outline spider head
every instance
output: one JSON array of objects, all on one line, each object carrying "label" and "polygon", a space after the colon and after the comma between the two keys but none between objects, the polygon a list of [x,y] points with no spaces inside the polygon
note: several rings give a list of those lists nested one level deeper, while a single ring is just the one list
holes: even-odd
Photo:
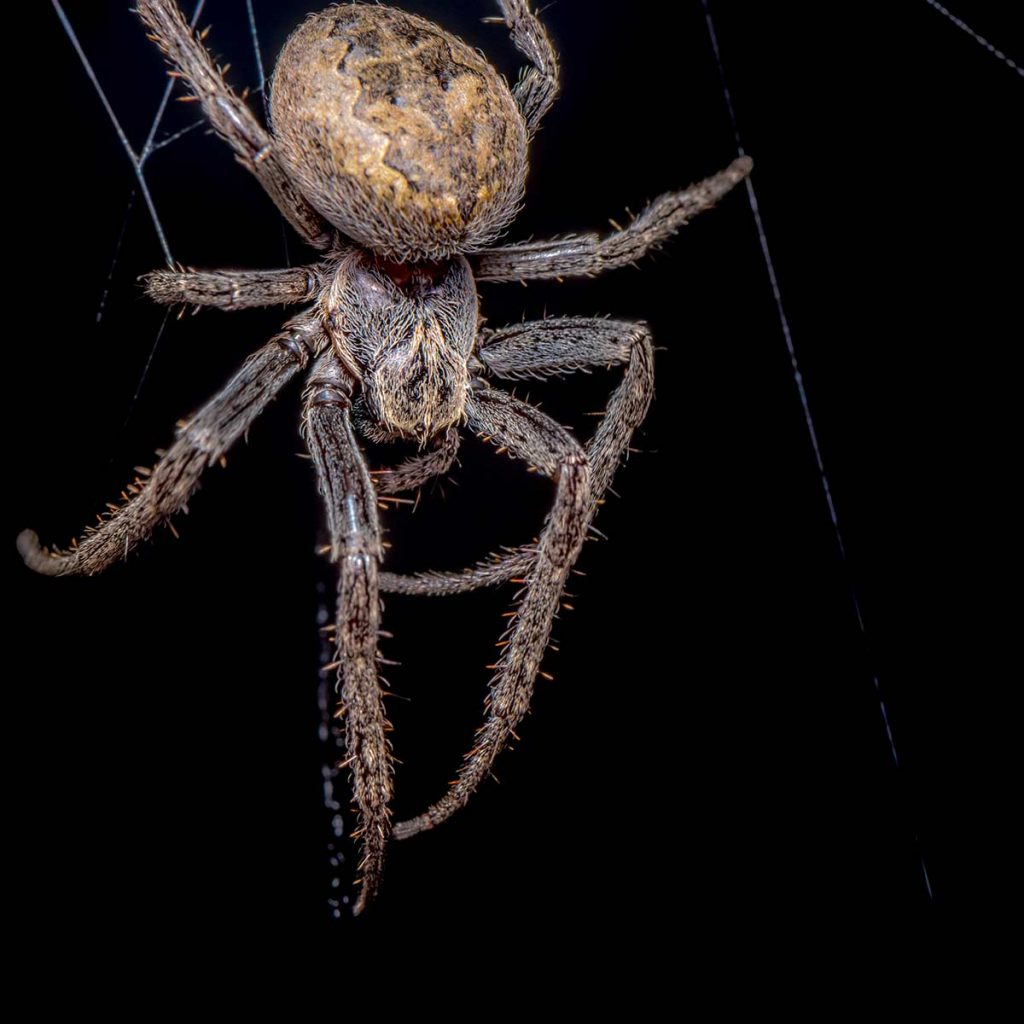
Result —
[{"label": "spider head", "polygon": [[358,4],[332,7],[311,16],[288,39],[277,62],[272,83],[271,111],[274,136],[290,175],[316,210],[349,238],[393,260],[439,259],[483,247],[508,225],[518,208],[526,176],[526,127],[505,80],[471,47],[422,18],[383,6]]},{"label": "spider head", "polygon": [[462,419],[470,385],[468,362],[476,336],[477,304],[473,275],[465,258],[398,263],[354,247],[342,260],[336,277],[325,297],[324,321],[336,345],[351,353],[362,368],[362,389],[359,401],[375,440],[411,439],[422,444]]}]

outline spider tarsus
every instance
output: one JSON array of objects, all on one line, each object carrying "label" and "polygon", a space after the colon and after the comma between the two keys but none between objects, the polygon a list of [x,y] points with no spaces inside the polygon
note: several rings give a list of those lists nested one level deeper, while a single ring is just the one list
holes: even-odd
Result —
[{"label": "spider tarsus", "polygon": [[724,173],[733,183],[737,183],[747,177],[752,171],[754,164],[751,157],[745,154],[733,160]]},{"label": "spider tarsus", "polygon": [[401,841],[409,838],[421,832],[429,830],[434,827],[433,823],[427,815],[421,815],[415,818],[395,824],[392,831],[392,838]]},{"label": "spider tarsus", "polygon": [[45,575],[59,575],[62,560],[58,555],[54,555],[41,545],[37,533],[29,528],[19,532],[16,543],[17,549],[25,564],[35,572]]}]

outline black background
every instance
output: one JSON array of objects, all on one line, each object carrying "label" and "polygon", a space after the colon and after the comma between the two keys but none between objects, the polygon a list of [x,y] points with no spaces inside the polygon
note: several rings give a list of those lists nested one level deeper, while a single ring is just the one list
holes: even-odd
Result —
[{"label": "black background", "polygon": [[[332,890],[317,734],[317,587],[332,584],[315,551],[323,516],[298,435],[298,386],[285,392],[174,524],[125,564],[96,579],[42,580],[12,561],[9,832],[30,940],[80,948],[97,927],[147,942],[184,928],[200,944],[220,935],[255,943],[346,933],[487,936],[519,922],[614,949],[645,945],[652,920],[687,934],[771,933],[781,922],[870,912],[878,921],[1001,899],[1008,860],[999,731],[1016,670],[996,656],[1012,620],[1000,590],[1011,585],[1006,479],[1015,472],[1008,355],[1020,342],[1018,289],[1020,76],[923,3],[863,5],[712,4],[721,49],[847,547],[840,560],[747,198],[741,189],[641,268],[582,283],[480,286],[491,325],[552,313],[647,318],[660,345],[657,400],[597,524],[610,541],[587,545],[557,639],[520,741],[469,807],[439,831],[394,847],[381,900],[358,922],[331,919],[328,900],[350,892],[352,855]],[[23,276],[9,302],[14,481],[9,538],[27,524],[61,545],[115,495],[125,480],[284,318],[277,310],[172,319],[132,400],[164,313],[142,299],[136,276],[163,263],[147,214],[137,200],[107,280],[133,182],[130,167],[51,7],[37,4],[38,70],[18,107],[14,219],[22,218]],[[700,3],[626,5],[560,0],[544,16],[563,59],[563,94],[533,146],[526,207],[510,237],[592,230],[727,164],[736,151]],[[439,795],[472,737],[508,593],[436,601],[386,600],[395,749],[397,814],[405,818]],[[175,258],[194,266],[275,266],[309,257],[226,147],[200,129],[152,155],[146,173]],[[392,568],[459,567],[498,544],[528,540],[543,516],[550,489],[470,440],[453,483],[425,493],[418,510],[386,514]],[[66,10],[129,138],[140,148],[165,83],[161,60],[125,5],[67,2]],[[483,49],[510,78],[520,63],[486,2],[409,4]],[[242,0],[210,0],[202,20],[236,87],[258,84]],[[584,434],[617,377],[602,374],[517,390]],[[267,65],[308,4],[254,3]],[[1017,58],[1001,6],[972,3],[959,12]],[[871,674],[876,671],[902,764],[893,765]],[[172,103],[160,137],[196,119],[196,105]],[[862,599],[866,641],[852,611],[850,581]]]}]

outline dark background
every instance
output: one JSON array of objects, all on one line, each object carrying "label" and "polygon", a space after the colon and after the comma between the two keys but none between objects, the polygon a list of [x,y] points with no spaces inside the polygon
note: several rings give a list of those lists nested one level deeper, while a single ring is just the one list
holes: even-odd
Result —
[{"label": "dark background", "polygon": [[[491,933],[519,923],[614,950],[644,947],[652,920],[691,935],[770,934],[780,923],[867,913],[881,923],[955,904],[999,905],[1010,872],[1000,723],[1020,670],[997,656],[1012,619],[1000,590],[1019,581],[1010,566],[1007,478],[1017,470],[1009,433],[1016,396],[1006,356],[1019,342],[1019,165],[1021,77],[924,3],[862,5],[712,4],[712,12],[848,553],[840,560],[746,194],[740,190],[643,266],[582,283],[480,286],[490,325],[552,313],[647,318],[660,345],[657,400],[597,524],[610,541],[587,545],[552,655],[515,752],[502,755],[492,782],[445,828],[394,847],[381,900],[360,921],[332,920],[328,902],[351,892],[352,849],[339,872],[329,868],[317,730],[318,588],[333,587],[315,548],[324,519],[297,433],[299,386],[288,388],[174,524],[123,565],[96,579],[43,580],[22,569],[10,547],[13,588],[9,832],[28,941],[80,948],[97,926],[147,942],[174,931],[258,943],[355,930],[377,936]],[[18,107],[16,159],[25,194],[9,198],[26,260],[9,306],[14,475],[9,540],[26,524],[61,545],[93,515],[285,316],[274,310],[171,319],[133,400],[162,318],[135,281],[163,261],[142,202],[124,219],[133,183],[130,165],[51,7],[39,3],[33,32],[43,55]],[[564,60],[562,95],[533,146],[526,207],[510,237],[595,229],[727,164],[736,151],[701,6],[557,2],[544,17]],[[399,818],[439,796],[472,738],[507,592],[441,600],[387,599],[392,716]],[[194,266],[277,266],[310,258],[223,144],[199,129],[152,155],[146,173],[175,258]],[[418,510],[386,514],[392,568],[459,567],[499,544],[528,540],[543,516],[551,490],[470,440],[451,484],[425,492]],[[129,138],[140,148],[165,83],[161,60],[124,4],[68,2],[65,8]],[[408,4],[479,46],[511,77],[520,63],[487,2]],[[258,83],[242,0],[209,0],[203,20],[236,88]],[[601,374],[518,390],[585,434],[617,376]],[[310,4],[254,2],[266,66]],[[957,12],[1018,60],[1024,53],[1000,5],[971,3]],[[171,103],[160,138],[193,122],[197,106]],[[893,765],[872,673],[885,700],[901,764]],[[866,639],[852,610],[851,582],[862,600]]]}]

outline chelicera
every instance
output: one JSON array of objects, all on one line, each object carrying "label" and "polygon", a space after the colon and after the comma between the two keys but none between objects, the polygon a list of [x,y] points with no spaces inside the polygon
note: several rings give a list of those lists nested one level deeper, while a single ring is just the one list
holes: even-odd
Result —
[{"label": "chelicera", "polygon": [[[282,304],[301,307],[279,334],[250,356],[224,388],[187,421],[155,467],[127,487],[127,499],[66,551],[47,551],[30,530],[19,536],[19,549],[30,568],[47,575],[94,574],[110,566],[186,504],[206,468],[219,460],[292,376],[306,373],[302,429],[327,510],[331,559],[339,568],[336,634],[338,682],[362,851],[358,914],[380,888],[387,843],[435,827],[465,805],[526,713],[563,589],[592,520],[653,394],[653,347],[646,324],[577,317],[553,318],[490,331],[482,329],[475,283],[593,275],[634,262],[728,192],[750,172],[746,157],[700,183],[658,198],[628,226],[613,233],[502,245],[493,243],[513,219],[524,192],[528,144],[557,93],[557,58],[543,27],[525,0],[498,0],[501,16],[528,64],[512,89],[479,53],[422,17],[370,3],[334,6],[311,16],[288,38],[273,75],[269,132],[230,87],[173,0],[139,0],[138,13],[214,128],[319,258],[306,266],[271,271],[157,271],[146,278],[146,291],[155,302],[235,309]],[[490,683],[485,720],[447,793],[417,817],[391,825],[392,757],[377,667],[382,592],[441,596],[511,582],[519,587],[516,606]],[[459,572],[388,573],[384,569],[377,499],[418,487],[451,467],[466,428],[553,480],[555,498],[538,540]],[[594,435],[585,446],[550,417],[493,384],[497,380],[562,374],[617,363],[626,368]],[[413,440],[420,451],[395,467],[370,475],[358,436],[377,442]]]}]

